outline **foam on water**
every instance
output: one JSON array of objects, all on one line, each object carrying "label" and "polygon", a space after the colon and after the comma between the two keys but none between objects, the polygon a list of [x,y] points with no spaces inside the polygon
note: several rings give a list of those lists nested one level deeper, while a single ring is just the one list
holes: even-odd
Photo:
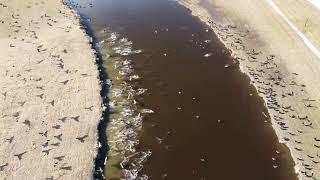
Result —
[{"label": "foam on water", "polygon": [[[121,36],[117,33],[109,31],[105,29],[99,32],[103,39],[98,44],[103,56],[103,58],[106,62],[105,66],[111,77],[106,82],[110,89],[109,95],[110,101],[109,106],[111,114],[110,117],[110,121],[108,125],[108,144],[110,147],[108,154],[108,160],[114,157],[120,158],[121,177],[118,178],[130,180],[137,179],[145,180],[149,178],[145,175],[140,175],[139,173],[143,166],[144,161],[151,155],[151,151],[137,151],[135,147],[139,143],[138,138],[138,134],[142,127],[143,114],[153,113],[153,110],[149,109],[143,109],[137,106],[135,98],[145,93],[148,89],[140,88],[134,88],[131,82],[140,79],[139,75],[134,74],[134,70],[130,56],[133,54],[142,53],[142,50],[133,50],[132,45],[134,44],[126,38]],[[109,161],[107,161],[107,167]]]},{"label": "foam on water", "polygon": [[[269,132],[269,124],[265,122],[265,117],[261,119],[262,102],[257,99],[248,83],[236,69],[235,64],[225,55],[227,51],[206,27],[202,26],[196,18],[190,16],[189,12],[172,1],[162,0],[106,0],[94,2],[93,8],[80,9],[84,15],[92,18],[91,25],[100,43],[97,44],[103,57],[109,78],[105,83],[110,89],[108,96],[110,100],[109,107],[110,117],[107,137],[110,148],[104,173],[107,179],[149,179],[143,173],[147,174],[151,179],[258,179],[282,179],[292,179],[286,174],[291,174],[291,170],[284,159],[284,149],[280,156],[274,152],[279,149],[275,144],[275,136]],[[143,54],[134,56],[142,51],[132,49],[132,45],[143,49]],[[130,40],[134,42],[131,46],[131,50],[126,49]],[[272,157],[279,158],[279,162],[270,162]],[[221,31],[228,31],[228,27],[221,26]],[[224,68],[225,64],[235,65],[230,68]],[[149,115],[153,111],[148,108],[157,110],[155,114]],[[104,29],[106,25],[113,30]],[[246,33],[239,32],[239,37]],[[152,149],[152,158],[148,158],[151,153]],[[252,93],[248,99],[248,92]],[[273,165],[279,166],[276,170]],[[140,108],[139,105],[147,107]],[[147,120],[143,122],[144,116]],[[139,135],[139,146],[137,139]]]}]

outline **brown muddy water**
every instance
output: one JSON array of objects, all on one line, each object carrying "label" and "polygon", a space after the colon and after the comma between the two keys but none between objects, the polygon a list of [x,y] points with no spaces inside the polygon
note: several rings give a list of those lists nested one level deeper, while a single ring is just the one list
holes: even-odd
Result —
[{"label": "brown muddy water", "polygon": [[143,53],[131,55],[135,73],[139,75],[142,79],[130,83],[135,87],[149,89],[144,95],[136,98],[139,107],[146,107],[156,112],[144,117],[142,129],[139,133],[139,145],[135,148],[139,151],[151,150],[152,154],[145,162],[139,174],[146,174],[150,179],[191,180],[195,179],[210,180],[290,180],[297,179],[294,169],[294,165],[287,148],[279,143],[271,125],[269,118],[265,116],[266,112],[262,99],[258,95],[246,76],[240,72],[237,64],[212,31],[208,30],[197,18],[191,16],[190,12],[173,1],[159,0],[74,0],[72,4],[77,4],[77,9],[83,18],[88,19],[88,23],[95,34],[105,28],[118,33],[132,41],[134,49],[142,49]]}]

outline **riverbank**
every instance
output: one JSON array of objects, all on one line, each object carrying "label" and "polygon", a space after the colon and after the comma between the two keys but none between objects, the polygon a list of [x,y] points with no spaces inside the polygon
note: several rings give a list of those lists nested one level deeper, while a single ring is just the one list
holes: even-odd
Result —
[{"label": "riverbank", "polygon": [[[178,2],[190,9],[193,15],[197,16],[203,21],[217,34],[219,38],[230,51],[233,57],[239,61],[241,70],[250,77],[251,81],[265,101],[265,104],[271,117],[273,126],[280,141],[286,144],[289,148],[296,164],[295,170],[299,175],[299,179],[306,179],[311,177],[320,178],[320,168],[318,151],[320,147],[319,122],[320,115],[319,106],[320,92],[319,94],[320,78],[318,75],[320,72],[320,62],[317,56],[317,47],[319,47],[319,30],[313,27],[318,26],[313,17],[304,25],[299,25],[298,17],[312,17],[319,12],[304,1],[298,1],[304,4],[303,7],[290,3],[286,6],[284,2],[274,1],[257,1],[249,0],[240,2],[233,0],[229,1],[217,0],[208,0],[204,1],[192,0],[179,0]],[[295,13],[291,13],[293,8]],[[308,11],[304,10],[308,7]],[[231,65],[226,65],[227,68]]]},{"label": "riverbank", "polygon": [[22,2],[18,0],[2,0],[0,4],[0,40],[0,63],[0,89],[1,93],[0,100],[1,115],[0,152],[0,179],[73,179],[77,178],[84,179],[93,178],[94,168],[94,160],[97,154],[98,142],[97,126],[102,115],[102,100],[100,94],[101,87],[99,81],[99,73],[97,69],[95,52],[90,46],[91,41],[80,25],[78,16],[60,1],[56,0],[35,1],[27,0]]}]

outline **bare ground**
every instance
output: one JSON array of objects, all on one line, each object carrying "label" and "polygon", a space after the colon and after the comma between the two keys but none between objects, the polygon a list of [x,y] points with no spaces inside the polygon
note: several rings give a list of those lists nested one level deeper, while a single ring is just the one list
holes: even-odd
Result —
[{"label": "bare ground", "polygon": [[94,172],[94,161],[97,151],[97,126],[101,117],[102,105],[95,52],[90,48],[90,39],[80,27],[79,17],[59,0],[0,0],[0,107],[1,111],[0,118],[0,179],[91,179]]}]

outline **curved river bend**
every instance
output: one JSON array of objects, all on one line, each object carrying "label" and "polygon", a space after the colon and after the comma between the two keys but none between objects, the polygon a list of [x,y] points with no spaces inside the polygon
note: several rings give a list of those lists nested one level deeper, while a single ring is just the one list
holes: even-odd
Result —
[{"label": "curved river bend", "polygon": [[[127,179],[156,179],[189,180],[194,179],[211,180],[215,179],[222,180],[288,180],[297,179],[294,169],[294,165],[287,148],[280,144],[272,128],[262,100],[245,75],[240,72],[236,61],[231,58],[228,52],[218,40],[213,32],[209,31],[197,18],[191,16],[189,12],[174,1],[162,0],[73,0],[67,2],[75,7],[97,38],[98,46],[107,72],[110,77],[107,81],[110,89],[109,97],[111,102],[108,129],[108,137],[110,148],[105,173],[106,179],[117,179],[121,177]],[[121,133],[122,141],[115,143],[119,138]],[[121,95],[116,96],[118,89]]]}]

